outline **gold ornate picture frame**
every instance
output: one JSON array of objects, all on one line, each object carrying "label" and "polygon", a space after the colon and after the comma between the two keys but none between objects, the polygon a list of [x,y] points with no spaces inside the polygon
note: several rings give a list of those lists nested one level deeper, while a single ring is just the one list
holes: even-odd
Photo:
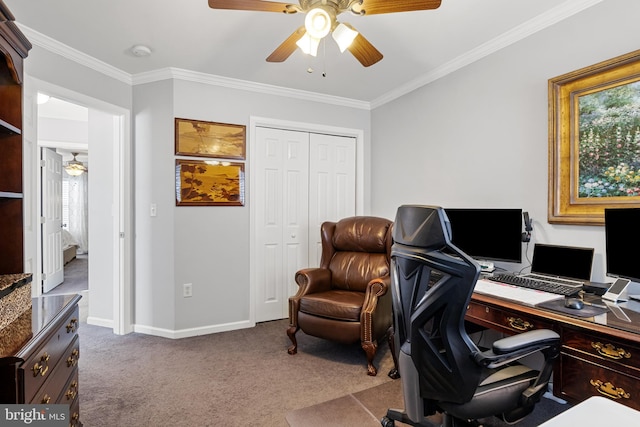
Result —
[{"label": "gold ornate picture frame", "polygon": [[236,163],[213,160],[192,160],[176,159],[175,171],[176,181],[176,206],[243,206],[245,189],[244,168],[244,163]]},{"label": "gold ornate picture frame", "polygon": [[604,224],[604,208],[640,205],[640,50],[639,50],[548,80],[549,111],[549,166],[548,222],[562,224],[599,225]]},{"label": "gold ornate picture frame", "polygon": [[246,155],[246,126],[242,125],[202,121],[178,118],[175,118],[175,155],[219,158],[244,160]]}]

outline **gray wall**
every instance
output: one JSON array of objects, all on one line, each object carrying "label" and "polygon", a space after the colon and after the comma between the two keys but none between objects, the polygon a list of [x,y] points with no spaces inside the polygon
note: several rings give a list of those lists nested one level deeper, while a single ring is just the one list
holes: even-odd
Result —
[{"label": "gray wall", "polygon": [[[230,327],[248,322],[250,315],[249,262],[250,236],[250,195],[249,178],[251,159],[247,157],[245,169],[247,187],[244,207],[175,207],[175,192],[174,117],[246,125],[249,133],[249,121],[251,116],[305,123],[362,129],[365,133],[365,146],[369,145],[370,111],[241,90],[182,80],[165,80],[134,86],[135,156],[135,218],[136,230],[135,321],[137,330],[168,336],[192,335],[216,327]],[[193,283],[193,298],[182,298],[183,283]],[[157,204],[157,216],[152,218],[149,213],[151,203]]]},{"label": "gray wall", "polygon": [[[602,226],[550,225],[547,221],[548,155],[548,109],[547,84],[549,79],[638,49],[640,2],[633,0],[613,0],[597,5],[392,102],[375,109],[372,113],[372,170],[378,171],[372,177],[372,213],[393,218],[398,205],[413,203],[441,205],[445,207],[516,207],[528,211],[534,221],[533,241],[597,248],[593,271],[593,280],[604,280],[604,232]],[[478,233],[483,233],[482,225],[478,223]]]}]

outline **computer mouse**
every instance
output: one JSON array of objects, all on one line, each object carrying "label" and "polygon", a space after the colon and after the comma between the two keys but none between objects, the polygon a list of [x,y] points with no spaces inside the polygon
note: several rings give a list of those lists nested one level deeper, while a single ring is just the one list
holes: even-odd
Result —
[{"label": "computer mouse", "polygon": [[572,309],[580,310],[584,307],[584,303],[582,300],[575,298],[567,298],[564,303],[565,307]]}]

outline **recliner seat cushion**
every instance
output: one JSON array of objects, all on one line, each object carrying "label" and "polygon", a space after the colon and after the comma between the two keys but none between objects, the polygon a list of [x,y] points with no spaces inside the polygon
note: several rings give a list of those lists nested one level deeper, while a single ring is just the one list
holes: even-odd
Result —
[{"label": "recliner seat cushion", "polygon": [[341,290],[331,290],[333,291],[322,292],[308,295],[301,298],[299,311],[312,315],[338,320],[359,322],[361,310],[364,302],[364,293]]}]

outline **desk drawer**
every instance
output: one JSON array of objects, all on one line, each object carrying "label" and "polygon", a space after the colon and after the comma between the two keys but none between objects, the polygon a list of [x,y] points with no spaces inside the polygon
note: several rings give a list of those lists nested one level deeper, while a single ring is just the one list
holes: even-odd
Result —
[{"label": "desk drawer", "polygon": [[497,308],[493,306],[470,301],[466,315],[467,320],[510,334],[519,333],[536,329],[553,329],[552,324],[533,316],[529,316],[503,309]]},{"label": "desk drawer", "polygon": [[564,351],[570,353],[574,354],[613,369],[620,370],[630,375],[640,377],[640,348],[637,344],[615,339],[615,338],[586,333],[583,331],[577,331],[567,328],[563,328],[563,343]]},{"label": "desk drawer", "polygon": [[554,394],[560,392],[559,397],[574,403],[582,401],[591,396],[604,396],[627,406],[640,410],[640,379],[620,372],[614,371],[602,365],[562,353],[560,357],[561,369],[559,373],[560,379],[560,390],[554,389]]}]

